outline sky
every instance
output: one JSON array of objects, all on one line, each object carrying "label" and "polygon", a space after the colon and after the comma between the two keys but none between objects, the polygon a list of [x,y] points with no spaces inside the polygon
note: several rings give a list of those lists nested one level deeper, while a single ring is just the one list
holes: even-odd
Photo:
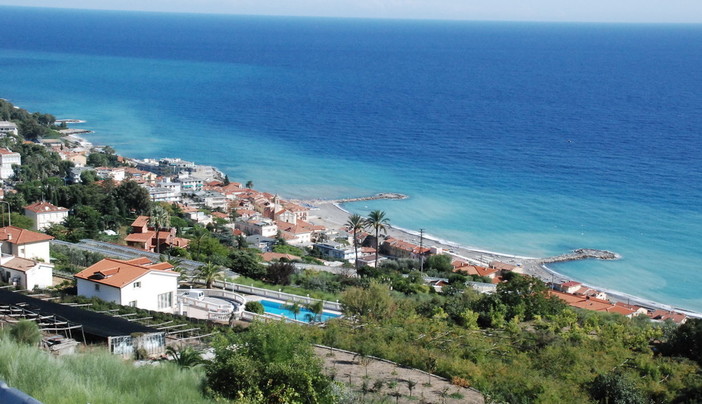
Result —
[{"label": "sky", "polygon": [[0,0],[0,5],[92,9],[228,14],[306,16],[365,18],[442,19],[515,21],[609,22],[656,23],[702,23],[702,0]]}]

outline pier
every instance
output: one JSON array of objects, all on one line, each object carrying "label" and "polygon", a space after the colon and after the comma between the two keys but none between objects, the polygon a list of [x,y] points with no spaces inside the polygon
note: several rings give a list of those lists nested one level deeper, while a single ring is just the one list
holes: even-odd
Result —
[{"label": "pier", "polygon": [[[400,200],[407,199],[409,196],[399,193],[380,193],[370,196],[345,198],[325,200],[320,199],[304,201],[305,203],[314,205],[315,204],[336,204],[365,201],[386,199],[393,200]],[[295,202],[303,202],[303,201],[294,201]]]},{"label": "pier", "polygon": [[539,264],[543,264],[572,261],[588,259],[611,260],[615,260],[621,257],[617,254],[611,251],[592,249],[576,249],[569,253],[551,257],[544,258],[539,260]]}]

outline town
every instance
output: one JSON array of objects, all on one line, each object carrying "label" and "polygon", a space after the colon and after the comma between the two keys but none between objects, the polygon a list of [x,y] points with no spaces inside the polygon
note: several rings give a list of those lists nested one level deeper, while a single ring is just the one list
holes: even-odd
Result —
[{"label": "town", "polygon": [[[520,260],[492,255],[470,256],[422,237],[417,244],[392,227],[384,211],[373,211],[366,217],[340,211],[337,201],[291,201],[271,193],[256,190],[253,180],[237,183],[215,167],[171,157],[139,160],[118,155],[110,146],[95,146],[80,136],[83,130],[67,128],[76,120],[55,120],[52,116],[22,112],[4,100],[0,103],[12,120],[0,120],[0,164],[2,223],[0,230],[0,321],[11,327],[30,320],[42,330],[42,346],[56,355],[76,354],[81,345],[105,345],[114,356],[143,360],[178,359],[192,348],[204,353],[218,330],[276,320],[311,329],[334,330],[334,319],[346,319],[354,328],[365,321],[378,322],[405,303],[391,300],[416,298],[416,313],[433,321],[446,320],[467,330],[515,328],[519,321],[533,321],[538,328],[546,315],[565,321],[564,308],[616,314],[628,319],[648,319],[654,324],[685,324],[689,317],[676,311],[608,299],[607,293],[572,280],[536,279],[534,268],[562,259],[616,258],[614,254],[597,258],[598,251],[581,251],[538,260]],[[438,369],[435,362],[416,362],[395,354],[391,367],[423,368],[431,378],[421,393],[426,402],[485,402],[481,382],[469,383],[465,374]],[[345,380],[353,391],[413,399],[414,378],[425,377],[406,372],[407,388],[371,388],[358,369],[364,368],[364,357],[382,358],[377,349],[368,355],[356,340],[335,344],[324,338],[317,348],[341,355],[350,351],[357,368],[346,370]],[[331,220],[319,207],[332,204],[342,219]],[[350,199],[346,201],[380,198],[401,199],[407,196],[392,193]],[[327,374],[338,366],[333,360],[325,365]],[[390,380],[394,377],[378,366],[377,372]],[[572,318],[566,327],[580,328]],[[436,388],[445,385],[444,396]]]}]

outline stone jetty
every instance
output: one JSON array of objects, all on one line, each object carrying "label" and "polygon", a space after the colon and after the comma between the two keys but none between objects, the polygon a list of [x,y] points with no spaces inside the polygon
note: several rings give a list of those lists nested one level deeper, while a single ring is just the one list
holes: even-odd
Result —
[{"label": "stone jetty", "polygon": [[541,259],[539,263],[544,264],[551,263],[572,261],[588,259],[615,260],[621,257],[617,254],[611,251],[592,249],[576,249],[569,253]]},{"label": "stone jetty", "polygon": [[[400,200],[407,199],[409,196],[399,193],[380,193],[370,196],[345,198],[325,200],[307,200],[303,203],[314,205],[319,204],[336,204],[365,201],[386,199],[395,200]],[[293,201],[296,202],[304,202],[302,201]]]}]

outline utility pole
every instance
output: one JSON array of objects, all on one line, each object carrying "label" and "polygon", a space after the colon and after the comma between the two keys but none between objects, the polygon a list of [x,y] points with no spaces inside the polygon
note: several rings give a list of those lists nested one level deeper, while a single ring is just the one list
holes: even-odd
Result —
[{"label": "utility pole", "polygon": [[423,272],[424,266],[424,262],[423,243],[423,234],[424,230],[422,227],[420,230],[420,271]]}]

